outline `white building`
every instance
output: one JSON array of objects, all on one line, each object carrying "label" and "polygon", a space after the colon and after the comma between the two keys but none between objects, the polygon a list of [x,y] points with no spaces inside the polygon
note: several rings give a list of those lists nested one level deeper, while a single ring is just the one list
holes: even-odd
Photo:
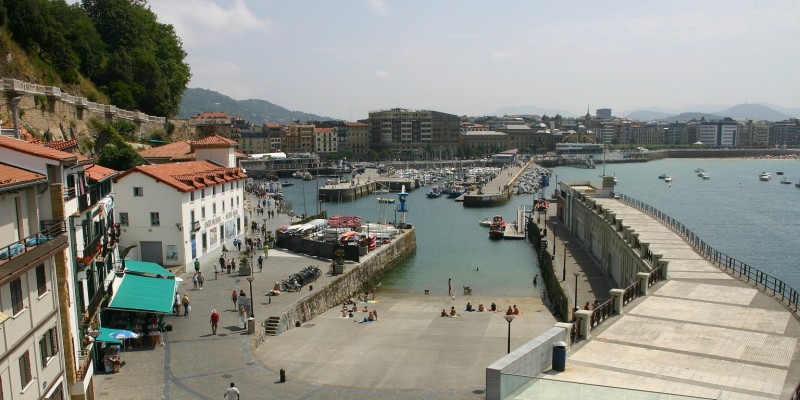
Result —
[{"label": "white building", "polygon": [[333,128],[318,128],[314,127],[314,151],[317,153],[333,153],[338,152],[338,144],[337,131]]},{"label": "white building", "polygon": [[235,237],[244,227],[244,190],[246,175],[242,169],[235,167],[234,149],[237,142],[218,136],[212,136],[192,143],[197,161],[181,162],[139,166],[122,173],[115,180],[116,215],[122,232],[120,242],[122,247],[137,246],[129,254],[131,259],[153,262],[166,266],[189,266],[198,258],[221,247],[223,243]]},{"label": "white building", "polygon": [[[2,206],[0,213],[0,241],[6,252],[6,259],[0,259],[3,293],[1,301],[3,312],[11,318],[1,324],[5,339],[0,374],[3,380],[2,388],[5,398],[41,398],[65,390],[65,397],[77,398],[92,397],[92,345],[84,346],[82,329],[79,322],[87,308],[77,300],[85,293],[75,267],[74,242],[67,232],[66,219],[77,214],[81,206],[89,206],[84,168],[92,162],[85,157],[0,135],[0,159],[7,165],[38,175],[36,185],[26,190],[11,190],[0,195]],[[4,176],[2,181],[11,184],[21,181],[20,174]]]}]

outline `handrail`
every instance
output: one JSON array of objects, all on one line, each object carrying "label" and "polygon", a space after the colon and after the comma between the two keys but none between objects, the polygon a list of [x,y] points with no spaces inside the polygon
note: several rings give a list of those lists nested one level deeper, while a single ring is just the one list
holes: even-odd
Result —
[{"label": "handrail", "polygon": [[58,236],[66,232],[66,221],[41,221],[41,230],[20,240],[0,248],[0,260],[9,260],[53,239]]},{"label": "handrail", "polygon": [[763,272],[758,269],[716,250],[680,222],[667,214],[645,203],[620,193],[616,193],[620,201],[645,213],[665,224],[688,241],[697,252],[720,268],[732,275],[737,274],[741,278],[745,278],[747,282],[754,281],[757,285],[761,285],[765,291],[771,290],[774,298],[780,297],[780,301],[786,303],[789,309],[796,317],[800,317],[800,293],[779,279]]}]

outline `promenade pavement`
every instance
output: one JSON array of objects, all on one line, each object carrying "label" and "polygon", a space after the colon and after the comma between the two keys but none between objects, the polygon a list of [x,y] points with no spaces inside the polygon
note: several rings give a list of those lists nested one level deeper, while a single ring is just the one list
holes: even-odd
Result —
[{"label": "promenade pavement", "polygon": [[[248,280],[235,274],[221,274],[214,280],[213,267],[219,253],[201,258],[201,269],[207,278],[202,290],[191,290],[191,274],[184,274],[180,292],[189,294],[193,311],[187,316],[168,316],[167,321],[175,328],[164,336],[164,345],[131,349],[121,354],[126,363],[119,374],[99,374],[95,376],[95,391],[99,399],[217,399],[232,381],[242,392],[243,398],[311,399],[480,399],[484,397],[485,367],[507,353],[508,327],[502,312],[464,312],[466,302],[488,306],[494,301],[502,311],[515,303],[523,312],[511,325],[511,347],[515,348],[553,326],[556,321],[539,298],[462,296],[454,290],[455,300],[447,292],[446,287],[432,288],[428,296],[390,293],[378,287],[375,303],[359,304],[379,313],[379,321],[364,323],[357,322],[367,313],[357,312],[355,318],[341,318],[340,308],[330,310],[303,325],[276,336],[267,336],[262,344],[244,332],[230,299],[232,290],[243,290],[250,296]],[[329,261],[272,248],[263,272],[254,272],[253,290],[255,319],[259,322],[276,315],[314,291],[305,290],[272,297],[264,296],[274,283],[309,265],[317,265],[326,273]],[[266,220],[270,230],[291,223],[290,216],[280,214],[275,218]],[[217,336],[212,335],[209,320],[212,307],[221,315]],[[453,307],[461,314],[456,318],[440,318],[441,310]],[[314,285],[316,290],[334,279],[324,274]],[[280,369],[286,370],[287,382],[279,383]],[[346,270],[356,265],[348,262]]]},{"label": "promenade pavement", "polygon": [[[625,394],[628,399],[653,398],[650,392],[667,393],[704,398],[748,400],[763,399],[787,399],[800,380],[800,347],[797,340],[800,335],[800,321],[777,301],[756,287],[731,276],[706,260],[678,235],[655,219],[614,199],[596,199],[599,204],[633,227],[642,242],[651,244],[651,249],[668,261],[668,280],[651,288],[649,295],[637,299],[625,307],[622,314],[604,322],[591,332],[591,339],[578,341],[569,351],[566,372],[546,371],[537,378],[596,386],[585,386],[569,384],[558,386],[559,398],[577,398],[581,395],[602,393],[605,387],[635,389],[643,392]],[[578,258],[592,257],[574,246],[576,238],[557,228],[558,248],[562,249],[561,240],[573,241],[567,248],[567,277],[573,272],[583,272],[573,260],[572,253],[583,253]],[[509,398],[518,399],[541,399],[546,381],[536,380]],[[596,291],[590,294],[580,287],[599,285],[598,278],[591,285],[579,286],[578,296],[606,298]],[[556,273],[560,264],[555,262]]]}]

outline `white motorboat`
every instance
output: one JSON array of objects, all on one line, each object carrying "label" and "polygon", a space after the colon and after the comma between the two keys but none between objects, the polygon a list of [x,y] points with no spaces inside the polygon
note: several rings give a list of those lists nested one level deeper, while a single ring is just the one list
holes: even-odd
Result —
[{"label": "white motorboat", "polygon": [[492,221],[491,220],[490,218],[482,218],[482,219],[478,221],[479,225],[484,227],[488,227],[490,226]]},{"label": "white motorboat", "polygon": [[378,197],[377,200],[380,203],[384,203],[388,204],[395,203],[395,199],[391,198],[383,197]]},{"label": "white motorboat", "polygon": [[759,180],[763,181],[767,181],[771,180],[771,174],[767,172],[762,172],[759,176]]},{"label": "white motorboat", "polygon": [[669,183],[673,181],[673,178],[670,176],[666,176],[663,178],[665,182]]},{"label": "white motorboat", "polygon": [[702,179],[707,180],[711,179],[710,178],[710,174],[709,173],[704,171],[705,172],[700,173],[699,175]]},{"label": "white motorboat", "polygon": [[779,182],[782,184],[790,184],[792,183],[791,180],[786,177],[785,177]]}]

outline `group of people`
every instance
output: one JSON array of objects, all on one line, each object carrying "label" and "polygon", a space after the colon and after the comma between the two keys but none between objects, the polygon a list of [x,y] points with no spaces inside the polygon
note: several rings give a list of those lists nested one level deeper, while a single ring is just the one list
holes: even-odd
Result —
[{"label": "group of people", "polygon": [[[352,307],[348,307],[348,303],[344,303],[342,307],[341,312],[343,318],[353,318],[358,310],[358,305],[355,303],[351,303]],[[370,311],[366,305],[365,305],[361,311],[363,313],[369,313],[365,318],[364,316],[362,322],[377,321],[378,315],[377,310]]]},{"label": "group of people", "polygon": [[203,276],[201,271],[196,271],[193,277],[193,286],[194,290],[202,290],[204,282],[204,276]]},{"label": "group of people", "polygon": [[190,300],[188,294],[184,293],[182,297],[179,293],[176,293],[175,300],[173,306],[173,312],[176,316],[180,316],[181,307],[183,307],[184,312],[183,316],[188,316],[191,309],[190,304]]},{"label": "group of people", "polygon": [[599,300],[595,299],[593,304],[591,304],[591,307],[589,302],[586,302],[584,306],[584,310],[593,310],[600,306]]},{"label": "group of people", "polygon": [[[466,312],[474,312],[472,311],[482,312],[487,311],[483,304],[479,304],[476,310],[471,302],[467,302],[465,309]],[[456,311],[453,305],[448,313],[445,309],[442,309],[440,316],[443,317],[456,317],[460,315]],[[506,315],[518,315],[522,313],[515,304],[514,306],[509,306],[507,312],[506,310]],[[488,311],[493,312],[497,312],[497,306],[493,301]]]}]

